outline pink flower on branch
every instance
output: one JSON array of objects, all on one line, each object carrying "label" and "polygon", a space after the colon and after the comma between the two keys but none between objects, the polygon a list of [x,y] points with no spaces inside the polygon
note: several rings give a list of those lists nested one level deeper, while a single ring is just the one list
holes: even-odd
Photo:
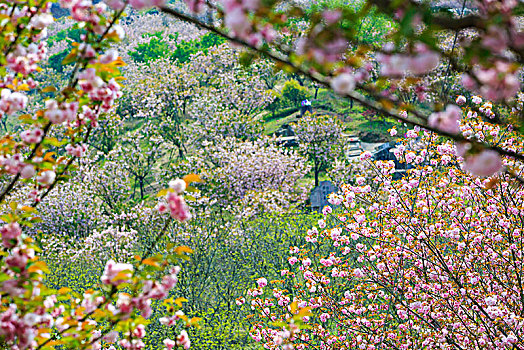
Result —
[{"label": "pink flower on branch", "polygon": [[165,197],[165,201],[158,204],[157,208],[161,213],[170,212],[171,217],[181,222],[187,221],[191,218],[191,214],[187,205],[182,195],[186,188],[186,182],[181,179],[178,179],[170,181],[169,186],[170,187]]},{"label": "pink flower on branch", "polygon": [[113,260],[109,260],[106,264],[103,274],[101,278],[102,283],[110,285],[117,286],[123,283],[129,283],[131,279],[134,270],[133,265],[125,263],[117,263]]},{"label": "pink flower on branch", "polygon": [[21,227],[18,223],[14,222],[14,223],[7,224],[1,227],[0,229],[0,233],[2,237],[2,241],[5,247],[8,248],[12,248],[16,245],[18,238],[22,233]]},{"label": "pink flower on branch", "polygon": [[428,125],[439,130],[453,134],[457,134],[459,131],[459,124],[462,114],[462,110],[458,106],[454,105],[448,105],[445,110],[445,111],[433,113],[428,120]]},{"label": "pink flower on branch", "polygon": [[467,100],[466,99],[464,96],[460,95],[456,98],[456,104],[460,106],[461,105],[465,104]]},{"label": "pink flower on branch", "polygon": [[331,84],[332,89],[338,94],[343,95],[349,94],[350,93],[355,89],[356,83],[354,76],[350,74],[346,73],[343,73],[336,76],[336,77],[332,79]]},{"label": "pink flower on branch", "polygon": [[153,7],[159,7],[164,5],[165,4],[165,0],[130,0],[129,2],[131,6],[138,10],[147,9]]},{"label": "pink flower on branch", "polygon": [[440,57],[438,53],[434,52],[424,45],[420,44],[415,47],[415,53],[411,54],[397,53],[399,54],[378,54],[377,58],[381,66],[381,73],[386,76],[402,77],[410,73],[416,75],[422,75],[431,71],[437,67],[440,61]]},{"label": "pink flower on branch", "polygon": [[180,336],[177,336],[176,344],[186,350],[190,348],[191,342],[188,335],[187,331],[183,330],[182,330],[179,335]]},{"label": "pink flower on branch", "polygon": [[462,84],[467,90],[478,92],[485,98],[492,101],[508,101],[515,97],[521,86],[518,76],[518,72],[512,64],[501,61],[496,61],[492,67],[476,67],[472,70],[472,74],[477,78],[475,79],[469,74],[464,74],[462,78]]},{"label": "pink flower on branch", "polygon": [[171,217],[179,221],[183,222],[189,220],[191,217],[191,213],[189,212],[189,208],[186,203],[183,197],[173,192],[169,192],[166,197],[168,207]]},{"label": "pink flower on branch", "polygon": [[474,175],[484,177],[492,176],[501,171],[503,167],[502,157],[495,151],[487,149],[482,150],[478,153],[474,153],[469,150],[470,145],[468,144],[458,143],[460,144],[456,144],[456,149],[457,155],[464,158],[463,169]]}]

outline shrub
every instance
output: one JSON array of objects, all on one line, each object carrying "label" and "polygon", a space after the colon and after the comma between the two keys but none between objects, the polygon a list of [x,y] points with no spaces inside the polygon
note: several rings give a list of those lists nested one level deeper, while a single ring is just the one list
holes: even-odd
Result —
[{"label": "shrub", "polygon": [[168,43],[163,40],[162,36],[162,32],[157,32],[153,34],[145,34],[144,36],[150,37],[150,40],[146,43],[138,44],[134,50],[129,52],[129,56],[133,58],[137,62],[146,63],[152,60],[167,57],[171,50],[169,47]]},{"label": "shrub", "polygon": [[298,107],[300,106],[301,101],[305,100],[309,95],[308,91],[306,87],[300,85],[298,81],[292,79],[285,82],[282,91],[282,99],[291,106]]},{"label": "shrub", "polygon": [[191,56],[199,52],[203,52],[207,54],[209,48],[212,47],[218,46],[224,43],[225,39],[213,33],[207,33],[198,40],[184,41],[179,42],[174,52],[171,57],[175,60],[182,64],[188,62]]}]

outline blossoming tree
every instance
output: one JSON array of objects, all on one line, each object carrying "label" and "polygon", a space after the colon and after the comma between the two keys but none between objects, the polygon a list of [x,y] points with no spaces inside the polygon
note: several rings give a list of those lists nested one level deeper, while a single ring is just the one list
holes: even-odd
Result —
[{"label": "blossoming tree", "polygon": [[[98,287],[79,295],[69,289],[53,290],[43,283],[45,274],[49,271],[41,256],[40,243],[28,234],[38,220],[37,207],[75,168],[75,160],[86,155],[88,137],[98,125],[98,120],[109,113],[120,96],[120,68],[123,64],[117,53],[108,47],[123,38],[123,29],[118,23],[124,9],[112,10],[103,3],[94,4],[90,1],[61,1],[61,6],[69,11],[80,32],[80,41],[74,43],[64,62],[74,65],[67,84],[59,89],[52,87],[41,88],[33,76],[39,69],[39,63],[46,58],[46,29],[54,20],[50,12],[52,1],[5,2],[0,3],[0,47],[2,51],[1,70],[0,116],[3,120],[18,118],[18,133],[4,134],[0,140],[1,187],[0,191],[2,251],[0,262],[1,319],[0,338],[3,347],[15,349],[50,349],[59,346],[74,348],[100,348],[102,343],[119,343],[123,348],[134,349],[142,348],[146,319],[151,314],[150,301],[165,299],[176,284],[179,269],[173,264],[189,250],[171,247],[164,255],[153,254],[153,249],[144,251],[129,263],[106,261]],[[164,215],[166,228],[173,218],[183,222],[191,216],[183,198],[186,182],[178,179],[172,183],[159,208]],[[166,339],[166,348],[177,346],[188,348],[190,343],[186,332],[182,331],[176,340]],[[174,317],[179,307],[172,299],[166,301],[167,316]],[[35,103],[34,95],[39,95],[44,102],[40,105]],[[174,320],[185,318],[179,312]],[[165,229],[158,232],[157,239],[163,235]],[[153,270],[159,278],[151,277]]]},{"label": "blossoming tree", "polygon": [[190,172],[196,172],[200,173],[205,183],[201,186],[202,195],[209,199],[204,209],[213,209],[220,212],[229,212],[241,218],[249,218],[264,212],[281,212],[295,208],[305,201],[310,186],[300,184],[299,180],[311,169],[306,163],[306,159],[296,152],[277,146],[272,139],[262,137],[256,141],[243,141],[230,137],[216,143],[204,142],[204,146],[196,155],[189,157],[187,161],[175,166],[179,173]]},{"label": "blossoming tree", "polygon": [[[482,168],[466,154],[462,146],[455,147],[451,142],[439,140],[433,132],[420,131],[411,136],[423,138],[416,149],[409,147],[409,137],[395,150],[397,157],[414,166],[400,181],[393,181],[394,161],[379,161],[369,163],[376,174],[377,191],[363,181],[343,187],[342,193],[332,195],[329,200],[332,205],[341,205],[344,210],[337,211],[328,206],[323,211],[325,218],[307,233],[304,247],[291,247],[289,261],[290,269],[282,271],[280,280],[259,280],[257,287],[250,290],[248,303],[254,311],[253,338],[264,343],[266,348],[329,349],[425,348],[430,349],[495,349],[520,348],[522,344],[522,263],[522,184],[509,174],[500,174],[496,177],[485,179],[470,175],[479,172],[490,173],[500,168],[497,153],[485,151],[474,157],[485,157]],[[482,116],[469,109],[457,112],[465,115],[460,126],[463,132],[480,133],[487,144],[496,143],[511,150],[522,148],[522,139],[514,132],[502,132],[498,126],[484,122]],[[505,157],[503,164],[520,175],[524,169],[522,163]],[[364,153],[361,158],[369,161],[369,155]]]},{"label": "blossoming tree", "polygon": [[[346,6],[327,3],[325,7],[308,12],[308,21],[300,21],[308,4],[283,6],[279,1],[267,5],[257,1],[223,1],[213,5],[200,0],[187,0],[186,4],[194,14],[204,11],[215,13],[215,22],[204,21],[159,2],[160,9],[165,13],[216,33],[249,49],[245,56],[262,55],[271,59],[281,68],[307,76],[316,82],[331,87],[339,94],[376,111],[382,115],[433,131],[459,141],[465,141],[463,136],[435,122],[429,122],[433,114],[448,109],[440,100],[426,100],[431,94],[423,78],[435,69],[441,61],[448,62],[448,73],[462,76],[462,87],[472,94],[478,94],[503,106],[512,107],[520,85],[517,74],[522,61],[520,57],[522,53],[518,16],[524,4],[516,1],[475,1],[469,6],[475,10],[468,15],[463,8],[459,13],[448,5],[413,1],[402,2],[375,0],[362,1],[361,6]],[[368,20],[370,13],[378,14],[393,24],[383,42],[388,43],[382,48],[361,40],[359,26]],[[478,152],[490,149],[501,155],[506,155],[523,160],[522,154],[501,148],[497,145],[488,145],[477,138],[468,140]],[[399,99],[398,93],[400,87],[416,92],[416,98],[409,100]],[[520,109],[515,107],[510,113],[513,123],[521,124]],[[507,126],[510,120],[499,113],[495,119],[501,125]],[[439,119],[444,124],[454,116],[444,112]],[[444,45],[454,36],[453,45]],[[421,110],[420,102],[429,103]],[[460,37],[468,38],[458,42]],[[427,113],[428,106],[433,112]]]},{"label": "blossoming tree", "polygon": [[300,151],[313,162],[313,169],[315,181],[315,186],[319,185],[319,173],[324,170],[336,159],[342,154],[342,142],[341,135],[342,127],[341,123],[336,116],[332,116],[324,115],[325,116],[312,115],[308,113],[294,124],[294,131],[298,142]]}]

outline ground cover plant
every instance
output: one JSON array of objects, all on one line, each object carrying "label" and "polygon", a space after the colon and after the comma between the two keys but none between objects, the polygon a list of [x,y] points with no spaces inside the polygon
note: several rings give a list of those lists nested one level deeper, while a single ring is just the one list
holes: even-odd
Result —
[{"label": "ground cover plant", "polygon": [[[524,3],[512,0],[430,1],[288,1],[42,0],[0,0],[0,221],[0,345],[9,349],[524,349],[523,230],[523,97],[521,90]],[[358,158],[348,157],[347,137],[357,134],[365,142],[389,142],[386,161],[366,150]],[[310,192],[328,178],[337,185],[322,213],[311,212]]]}]

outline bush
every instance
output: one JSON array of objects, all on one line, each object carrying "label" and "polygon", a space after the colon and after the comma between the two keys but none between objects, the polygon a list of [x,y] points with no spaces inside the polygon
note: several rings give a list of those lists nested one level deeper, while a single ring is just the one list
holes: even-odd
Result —
[{"label": "bush", "polygon": [[48,43],[49,46],[53,46],[57,42],[64,41],[68,41],[67,49],[63,51],[53,55],[48,58],[48,65],[56,71],[62,73],[64,70],[65,65],[61,64],[65,58],[70,52],[72,47],[70,42],[81,42],[80,37],[81,33],[80,29],[74,27],[69,29],[60,31],[53,36],[49,38]]},{"label": "bush", "polygon": [[168,53],[171,51],[167,42],[163,41],[162,36],[163,32],[157,32],[153,34],[145,34],[145,36],[149,36],[151,39],[146,43],[138,44],[134,51],[129,51],[129,56],[133,58],[137,62],[146,62],[168,56]]},{"label": "bush", "polygon": [[309,95],[308,91],[306,87],[300,85],[298,81],[292,79],[286,82],[285,82],[284,86],[282,90],[282,97],[285,102],[292,106],[298,107],[303,100],[307,99]]},{"label": "bush", "polygon": [[48,58],[48,65],[56,71],[62,73],[64,69],[65,65],[61,64],[65,58],[69,53],[69,50],[65,50],[61,52],[53,55]]},{"label": "bush", "polygon": [[[207,54],[207,50],[211,47],[217,46],[225,42],[226,40],[212,33],[205,34],[199,40],[177,41],[176,48],[173,53],[167,42],[163,40],[163,32],[157,32],[153,34],[143,34],[152,38],[148,41],[150,42],[139,44],[134,50],[129,52],[129,55],[137,62],[148,62],[152,60],[156,60],[160,58],[169,57],[180,64],[188,62],[191,56],[202,51]],[[171,34],[170,39],[177,40],[178,35],[172,36]]]},{"label": "bush", "polygon": [[267,110],[271,111],[271,115],[270,118],[266,118],[266,120],[270,120],[275,118],[275,112],[281,108],[283,103],[283,98],[282,94],[277,91],[273,90],[270,90],[272,94],[273,98],[272,102],[267,106]]},{"label": "bush", "polygon": [[211,47],[218,46],[226,41],[225,39],[215,34],[211,33],[207,33],[198,40],[182,41],[177,44],[177,47],[171,57],[180,63],[184,63],[188,62],[191,56],[201,51],[207,54],[209,48]]}]

